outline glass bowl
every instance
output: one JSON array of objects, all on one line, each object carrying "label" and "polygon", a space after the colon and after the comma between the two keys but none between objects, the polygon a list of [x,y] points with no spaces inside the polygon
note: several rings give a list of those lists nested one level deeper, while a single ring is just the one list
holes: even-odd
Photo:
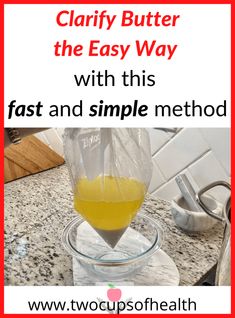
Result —
[{"label": "glass bowl", "polygon": [[77,259],[81,266],[90,274],[96,277],[107,280],[118,280],[123,278],[130,277],[136,273],[145,265],[146,265],[151,256],[159,250],[163,241],[163,230],[156,221],[144,214],[138,213],[117,244],[114,248],[111,248],[87,222],[79,216],[68,223],[63,232],[62,237],[62,241],[63,245],[68,252]]}]

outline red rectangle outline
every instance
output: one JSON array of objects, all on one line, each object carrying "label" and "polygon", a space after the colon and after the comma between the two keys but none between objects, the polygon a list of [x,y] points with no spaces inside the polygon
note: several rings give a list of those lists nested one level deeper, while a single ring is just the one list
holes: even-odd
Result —
[{"label": "red rectangle outline", "polygon": [[[0,208],[1,212],[0,217],[1,224],[0,249],[0,294],[0,317],[5,316],[10,318],[13,317],[28,317],[32,316],[43,317],[47,316],[52,317],[58,316],[63,317],[70,315],[71,314],[4,314],[4,4],[74,4],[93,4],[97,5],[102,4],[121,4],[125,5],[130,4],[186,4],[184,5],[193,4],[227,4],[231,5],[231,144],[230,142],[231,150],[231,176],[233,176],[234,166],[234,150],[232,146],[235,142],[234,133],[234,114],[233,107],[234,93],[233,89],[234,83],[234,57],[235,51],[234,47],[235,29],[234,23],[235,15],[235,7],[234,0],[216,0],[212,1],[206,0],[175,0],[177,1],[169,0],[164,1],[150,0],[145,1],[131,0],[121,0],[117,1],[107,0],[100,1],[88,0],[74,1],[76,0],[57,0],[53,1],[47,0],[28,0],[22,1],[1,0],[0,7],[0,50],[1,88],[0,92],[2,105],[0,108],[0,128],[1,132],[0,137],[1,159],[1,168],[0,177],[1,185]],[[234,285],[235,279],[234,275],[235,271],[233,267],[235,257],[233,243],[233,228],[232,226],[231,235],[231,247],[232,251],[231,264],[232,271],[231,306],[231,314],[181,314],[173,314],[174,317],[190,316],[195,317],[232,317],[235,313],[235,308]],[[77,315],[87,317],[97,315],[107,317],[107,315],[99,314],[79,314]],[[171,314],[156,314],[160,317],[167,317],[172,316]],[[128,317],[135,314],[122,314],[122,317]],[[150,316],[152,314],[141,314],[137,317]],[[231,203],[233,209],[235,201],[233,195]],[[232,190],[234,187],[234,181],[232,177],[231,182]],[[208,289],[208,294],[211,287],[203,287]],[[14,298],[13,300],[12,299],[14,305]]]}]

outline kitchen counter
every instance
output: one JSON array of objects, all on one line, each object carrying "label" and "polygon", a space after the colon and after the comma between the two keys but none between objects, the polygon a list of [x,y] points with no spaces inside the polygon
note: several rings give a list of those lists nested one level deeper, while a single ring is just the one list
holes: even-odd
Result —
[{"label": "kitchen counter", "polygon": [[[61,242],[61,234],[65,226],[76,214],[73,209],[73,198],[67,169],[64,165],[59,167],[31,176],[14,181],[5,185],[5,285],[73,285],[72,258],[63,248]],[[217,223],[214,228],[202,234],[187,235],[177,228],[171,217],[169,202],[148,196],[143,207],[144,211],[160,223],[165,233],[165,238],[162,248],[175,262],[180,274],[180,285],[193,285],[215,264],[218,258],[223,232],[221,224]]]}]

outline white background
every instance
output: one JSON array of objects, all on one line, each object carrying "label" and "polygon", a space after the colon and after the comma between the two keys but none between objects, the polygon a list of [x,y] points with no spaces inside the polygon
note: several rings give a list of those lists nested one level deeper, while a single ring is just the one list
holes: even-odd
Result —
[{"label": "white background", "polygon": [[[83,118],[54,118],[47,116],[49,104],[77,104],[82,98],[86,105],[96,103],[101,99],[108,103],[123,104],[131,103],[135,98],[148,105],[161,104],[183,104],[194,99],[200,104],[221,104],[225,98],[230,108],[230,5],[224,5],[84,5],[5,5],[5,126],[28,127],[86,127],[90,126],[123,127],[171,127],[230,127],[230,111],[227,118],[164,118],[159,119],[154,117],[150,108],[148,117],[126,119],[122,122],[117,119],[88,117],[86,111]],[[162,14],[179,14],[182,15],[175,28],[136,28],[132,27],[120,28],[118,23],[109,31],[92,28],[60,28],[55,21],[58,11],[72,8],[79,14],[92,14],[95,9],[106,10],[111,14],[120,15],[124,9],[141,14],[158,11]],[[178,48],[170,61],[161,57],[137,57],[134,50],[130,51],[124,60],[114,57],[55,57],[53,47],[55,41],[66,39],[74,45],[82,43],[86,48],[90,39],[99,39],[104,43],[134,44],[134,40],[156,40],[158,44],[177,44]],[[138,300],[142,294],[156,295],[157,300],[171,300],[176,296],[191,297],[197,300],[199,305],[198,313],[230,313],[230,288],[210,288],[209,296],[206,288],[186,287],[165,288],[151,287],[141,287],[129,290],[125,286],[123,295]],[[98,296],[106,296],[106,290],[98,291],[90,287],[81,289],[52,287],[5,287],[5,309],[7,313],[24,313],[28,311],[27,300],[70,300],[75,298],[78,300],[93,300]],[[151,88],[138,87],[128,88],[121,87],[118,81],[116,88],[93,88],[77,87],[73,78],[74,74],[88,74],[92,70],[106,70],[118,77],[125,70],[133,69],[138,73],[145,69],[147,73],[156,74],[157,84]],[[43,117],[26,117],[7,119],[8,111],[7,106],[12,99],[16,99],[18,104],[32,104],[41,101],[44,105]],[[84,296],[79,299],[78,294]]]},{"label": "white background", "polygon": [[[169,312],[173,314],[180,313],[184,314],[201,313],[229,314],[231,311],[231,299],[230,295],[231,291],[230,287],[221,286],[219,287],[174,287],[166,287],[162,286],[158,287],[134,286],[126,286],[122,287],[118,286],[122,292],[121,302],[131,298],[132,302],[139,301],[145,301],[146,298],[150,297],[154,300],[160,303],[162,301],[176,301],[180,297],[185,300],[189,298],[197,303],[197,312],[191,311],[187,311]],[[105,286],[85,287],[62,287],[58,286],[50,287],[41,287],[35,286],[29,287],[9,287],[5,287],[5,313],[30,313],[28,305],[28,301],[40,301],[66,301],[68,305],[72,299],[73,300],[78,302],[85,301],[97,301],[97,297],[108,302],[107,293],[109,287]],[[134,311],[124,312],[122,313],[145,313],[142,311]],[[164,314],[170,311],[160,311],[156,313]],[[93,312],[88,310],[89,311],[79,313],[94,313]],[[52,311],[49,313],[59,313],[59,311]],[[78,314],[75,310],[68,312]],[[100,310],[95,313],[104,313]],[[155,313],[150,311],[146,311],[146,313]],[[46,311],[41,311],[41,313],[46,313]]]},{"label": "white background", "polygon": [[[75,126],[82,127],[112,126],[125,127],[162,127],[166,126],[183,127],[230,127],[230,5],[224,5],[5,5],[5,126],[28,127],[71,127]],[[87,48],[89,41],[98,39],[105,44],[132,44],[134,49],[134,40],[156,40],[158,44],[177,44],[178,48],[171,60],[161,57],[138,57],[133,48],[127,55],[125,59],[121,61],[118,57],[89,57],[85,54],[80,57],[55,57],[53,47],[56,41],[61,41],[65,39],[73,45],[82,44]],[[147,73],[155,74],[157,79],[155,87],[141,87],[124,88],[117,82],[116,88],[108,87],[77,87],[74,80],[74,74],[88,74],[92,70],[106,70],[115,75],[117,80],[124,70],[134,69],[138,73],[145,69]],[[186,101],[191,102],[193,98],[201,105],[211,104],[217,106],[227,99],[228,117],[216,117],[200,118],[184,117],[158,118],[153,115],[154,104],[184,105]],[[115,14],[119,16],[110,31],[100,30],[95,27],[86,28],[78,27],[59,27],[56,23],[56,16],[63,9],[74,9],[77,14],[93,14],[95,9],[99,11],[107,10],[109,14]],[[148,116],[140,118],[129,117],[122,121],[117,118],[101,118],[88,116],[88,109],[91,104],[97,104],[101,98],[108,104],[127,104],[132,103],[134,99],[139,99],[140,103],[149,105]],[[158,11],[162,14],[180,14],[181,18],[177,22],[176,27],[161,28],[151,27],[120,27],[120,18],[123,10],[130,10],[140,14],[146,14],[150,11],[154,13]],[[20,104],[35,104],[40,100],[44,105],[42,117],[15,117],[8,121],[8,104],[15,99]],[[48,116],[48,109],[51,104],[65,104],[74,105],[79,103],[80,99],[84,100],[84,111],[83,118],[54,118]]]}]

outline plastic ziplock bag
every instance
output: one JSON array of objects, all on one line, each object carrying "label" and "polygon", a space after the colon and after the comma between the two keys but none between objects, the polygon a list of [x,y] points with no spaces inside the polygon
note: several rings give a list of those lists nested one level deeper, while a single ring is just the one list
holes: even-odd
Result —
[{"label": "plastic ziplock bag", "polygon": [[150,182],[152,174],[152,162],[149,136],[146,129],[132,128],[95,128],[91,129],[87,128],[66,128],[64,134],[64,145],[65,159],[68,166],[74,194],[74,207],[82,216],[99,234],[111,247],[115,246],[125,231],[140,208],[142,204]]}]

